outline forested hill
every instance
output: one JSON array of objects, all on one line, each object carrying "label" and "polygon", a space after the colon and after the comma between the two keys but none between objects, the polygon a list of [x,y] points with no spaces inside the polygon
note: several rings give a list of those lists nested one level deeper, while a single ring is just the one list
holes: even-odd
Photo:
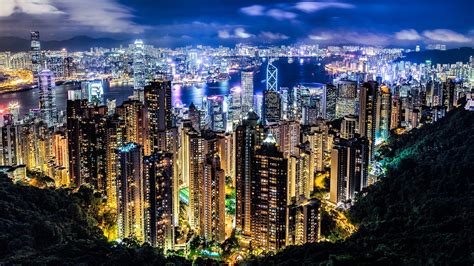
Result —
[{"label": "forested hill", "polygon": [[384,150],[382,159],[388,168],[385,178],[366,190],[366,195],[357,202],[350,210],[351,220],[361,228],[345,242],[312,244],[298,247],[291,247],[273,256],[250,262],[248,264],[273,265],[313,265],[321,262],[352,265],[369,264],[404,265],[473,265],[474,261],[474,113],[459,109],[450,113],[442,120],[394,139]]},{"label": "forested hill", "polygon": [[172,262],[176,265],[189,264],[183,258],[165,258],[159,251],[148,246],[138,246],[135,241],[128,240],[119,245],[113,245],[106,240],[98,225],[114,217],[107,217],[101,209],[103,205],[103,201],[100,195],[85,187],[76,192],[65,190],[40,189],[35,187],[14,184],[4,175],[0,173],[0,264],[34,264],[47,265],[51,264],[116,265],[164,265],[168,262]]}]

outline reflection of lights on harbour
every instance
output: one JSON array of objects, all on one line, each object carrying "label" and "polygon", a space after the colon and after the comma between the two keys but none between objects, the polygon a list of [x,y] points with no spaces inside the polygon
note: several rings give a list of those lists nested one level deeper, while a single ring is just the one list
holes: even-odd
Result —
[{"label": "reflection of lights on harbour", "polygon": [[301,57],[299,61],[301,65],[302,64],[304,63],[304,59],[302,58]]}]

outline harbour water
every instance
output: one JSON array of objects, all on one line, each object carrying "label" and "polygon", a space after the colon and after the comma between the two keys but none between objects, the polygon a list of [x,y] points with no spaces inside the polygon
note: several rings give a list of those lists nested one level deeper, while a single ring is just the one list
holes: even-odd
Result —
[{"label": "harbour water", "polygon": [[[273,63],[278,69],[278,87],[291,87],[301,83],[324,83],[328,82],[330,78],[325,72],[323,62],[316,58],[299,58],[290,63],[287,58],[281,58]],[[200,105],[204,96],[219,95],[227,95],[230,89],[236,86],[240,86],[240,73],[233,73],[228,81],[188,86],[173,86],[172,95],[173,104],[183,104],[188,105],[193,101],[196,105]],[[38,109],[38,100],[39,94],[37,89],[32,89],[12,93],[0,94],[0,109],[5,109],[10,102],[18,102],[20,106],[20,113],[25,114],[31,109]],[[118,106],[134,93],[131,85],[119,85],[115,84],[111,85],[104,81],[104,97],[107,99],[116,99]],[[58,110],[66,110],[67,92],[74,85],[60,85],[55,88],[56,103]],[[260,93],[265,89],[266,83],[266,68],[267,64],[263,63],[254,78],[254,87],[255,93]]]}]

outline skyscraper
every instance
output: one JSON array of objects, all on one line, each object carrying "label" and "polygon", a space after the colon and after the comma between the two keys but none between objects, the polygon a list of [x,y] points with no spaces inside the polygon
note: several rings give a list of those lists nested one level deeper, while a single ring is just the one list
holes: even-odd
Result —
[{"label": "skyscraper", "polygon": [[287,183],[288,179],[287,172],[287,159],[284,158],[283,153],[279,151],[275,139],[269,134],[255,153],[255,158],[253,162],[251,185],[251,227],[252,243],[266,251],[270,251],[274,252],[285,247],[286,233],[287,197]]},{"label": "skyscraper", "polygon": [[121,239],[128,237],[136,237],[139,242],[144,242],[145,238],[144,226],[145,218],[144,213],[145,207],[143,169],[143,150],[141,146],[135,143],[130,142],[125,145],[118,148],[117,151],[117,215],[118,237]]},{"label": "skyscraper", "polygon": [[167,146],[166,132],[173,126],[172,119],[172,114],[171,81],[163,79],[152,81],[149,85],[145,86],[145,105],[148,110],[149,124],[150,144],[151,148],[154,152],[159,151],[165,151]]},{"label": "skyscraper", "polygon": [[345,139],[349,139],[354,138],[356,133],[357,133],[359,124],[358,125],[358,120],[357,116],[353,115],[346,115],[345,117],[344,115],[341,125],[341,137]]},{"label": "skyscraper", "polygon": [[336,82],[337,89],[336,112],[336,118],[340,118],[346,115],[350,115],[355,114],[356,92],[357,83],[355,81],[347,80],[340,80]]},{"label": "skyscraper", "polygon": [[268,90],[268,89],[264,91],[263,115],[262,120],[263,123],[272,123],[279,122],[281,117],[281,103],[280,96],[278,92],[274,90]]},{"label": "skyscraper", "polygon": [[288,206],[288,224],[287,245],[302,245],[308,243],[315,243],[319,240],[320,232],[320,201],[316,199],[309,199],[297,202],[296,202]]},{"label": "skyscraper", "polygon": [[369,160],[368,153],[368,143],[366,138],[355,138],[348,140],[339,138],[335,140],[331,155],[330,191],[330,201],[337,203],[344,203],[350,200],[354,199],[355,194],[361,191],[365,187],[367,186],[368,170],[368,164]]},{"label": "skyscraper", "polygon": [[40,36],[39,31],[32,31],[30,37],[31,44],[30,49],[31,56],[32,68],[34,79],[34,84],[37,84],[38,80],[38,75],[41,69],[41,53]]},{"label": "skyscraper", "polygon": [[124,129],[125,127],[124,136],[125,142],[134,142],[142,146],[144,151],[144,155],[151,155],[151,146],[149,134],[149,127],[156,125],[153,123],[149,123],[148,120],[149,119],[148,115],[149,109],[145,108],[144,104],[137,100],[128,100],[124,102],[123,101],[122,105],[116,108],[116,113],[121,117],[124,122]]},{"label": "skyscraper", "polygon": [[179,214],[173,212],[174,198],[174,180],[173,169],[172,154],[162,153],[155,153],[150,156],[144,157],[144,162],[143,166],[144,172],[144,182],[146,207],[145,214],[145,229],[146,239],[152,246],[162,248],[165,252],[174,248],[174,216]]},{"label": "skyscraper", "polygon": [[55,91],[54,93],[55,86],[55,82],[53,74],[50,70],[45,69],[40,72],[38,76],[39,98],[39,106],[42,119],[50,126],[54,126],[57,122],[57,112],[55,98]]},{"label": "skyscraper", "polygon": [[273,65],[273,59],[270,59],[266,70],[266,79],[267,81],[266,86],[266,90],[277,91],[278,91],[278,71],[277,67]]},{"label": "skyscraper", "polygon": [[263,139],[263,127],[258,124],[258,116],[253,112],[249,112],[241,125],[238,126],[236,130],[236,165],[235,163],[236,171],[236,228],[245,235],[251,235],[251,230],[250,226],[251,218],[251,185],[253,161],[254,161],[256,145],[259,145]]},{"label": "skyscraper", "polygon": [[377,99],[376,112],[376,141],[383,142],[387,141],[389,136],[391,125],[390,127],[391,117],[391,107],[392,105],[390,88],[389,88],[383,84],[378,91]]},{"label": "skyscraper", "polygon": [[241,74],[241,78],[242,100],[242,114],[246,114],[251,110],[253,109],[254,103],[254,86],[253,81],[254,73],[249,71],[242,71]]},{"label": "skyscraper", "polygon": [[375,148],[376,124],[376,118],[377,94],[377,90],[378,84],[374,81],[370,81],[363,84],[360,89],[359,100],[359,133],[361,137],[366,137],[369,142],[369,157],[371,161],[373,157],[373,152]]},{"label": "skyscraper", "polygon": [[134,88],[134,98],[144,103],[144,97],[143,93],[146,81],[146,66],[145,59],[144,44],[142,40],[137,40],[134,42],[133,59],[133,66]]},{"label": "skyscraper", "polygon": [[336,117],[336,113],[337,93],[337,87],[331,84],[327,84],[325,87],[326,101],[326,115],[325,119],[329,120],[330,121],[335,119]]},{"label": "skyscraper", "polygon": [[200,235],[206,239],[221,242],[225,240],[225,174],[220,165],[221,163],[218,155],[210,153],[206,157],[204,165],[202,184],[200,190]]}]

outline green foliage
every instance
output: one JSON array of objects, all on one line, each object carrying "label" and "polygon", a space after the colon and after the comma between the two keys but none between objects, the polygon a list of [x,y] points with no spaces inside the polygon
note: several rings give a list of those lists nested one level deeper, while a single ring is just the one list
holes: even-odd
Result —
[{"label": "green foliage", "polygon": [[333,243],[310,244],[300,247],[290,247],[274,256],[262,258],[249,263],[265,265],[343,264],[438,265],[472,265],[474,256],[474,113],[459,109],[450,113],[442,120],[434,124],[426,126],[395,138],[380,152],[380,158],[388,169],[382,180],[367,189],[350,210],[350,219],[359,226],[359,230],[346,240]]},{"label": "green foliage", "polygon": [[170,261],[178,265],[190,264],[182,258],[172,257],[165,258],[159,250],[146,245],[141,246],[132,240],[124,240],[122,244],[108,243],[98,225],[105,219],[110,219],[109,214],[100,211],[103,204],[103,198],[88,187],[81,187],[76,193],[66,189],[53,190],[13,184],[7,176],[0,174],[0,262],[6,264],[46,264],[106,264],[163,265]]}]

